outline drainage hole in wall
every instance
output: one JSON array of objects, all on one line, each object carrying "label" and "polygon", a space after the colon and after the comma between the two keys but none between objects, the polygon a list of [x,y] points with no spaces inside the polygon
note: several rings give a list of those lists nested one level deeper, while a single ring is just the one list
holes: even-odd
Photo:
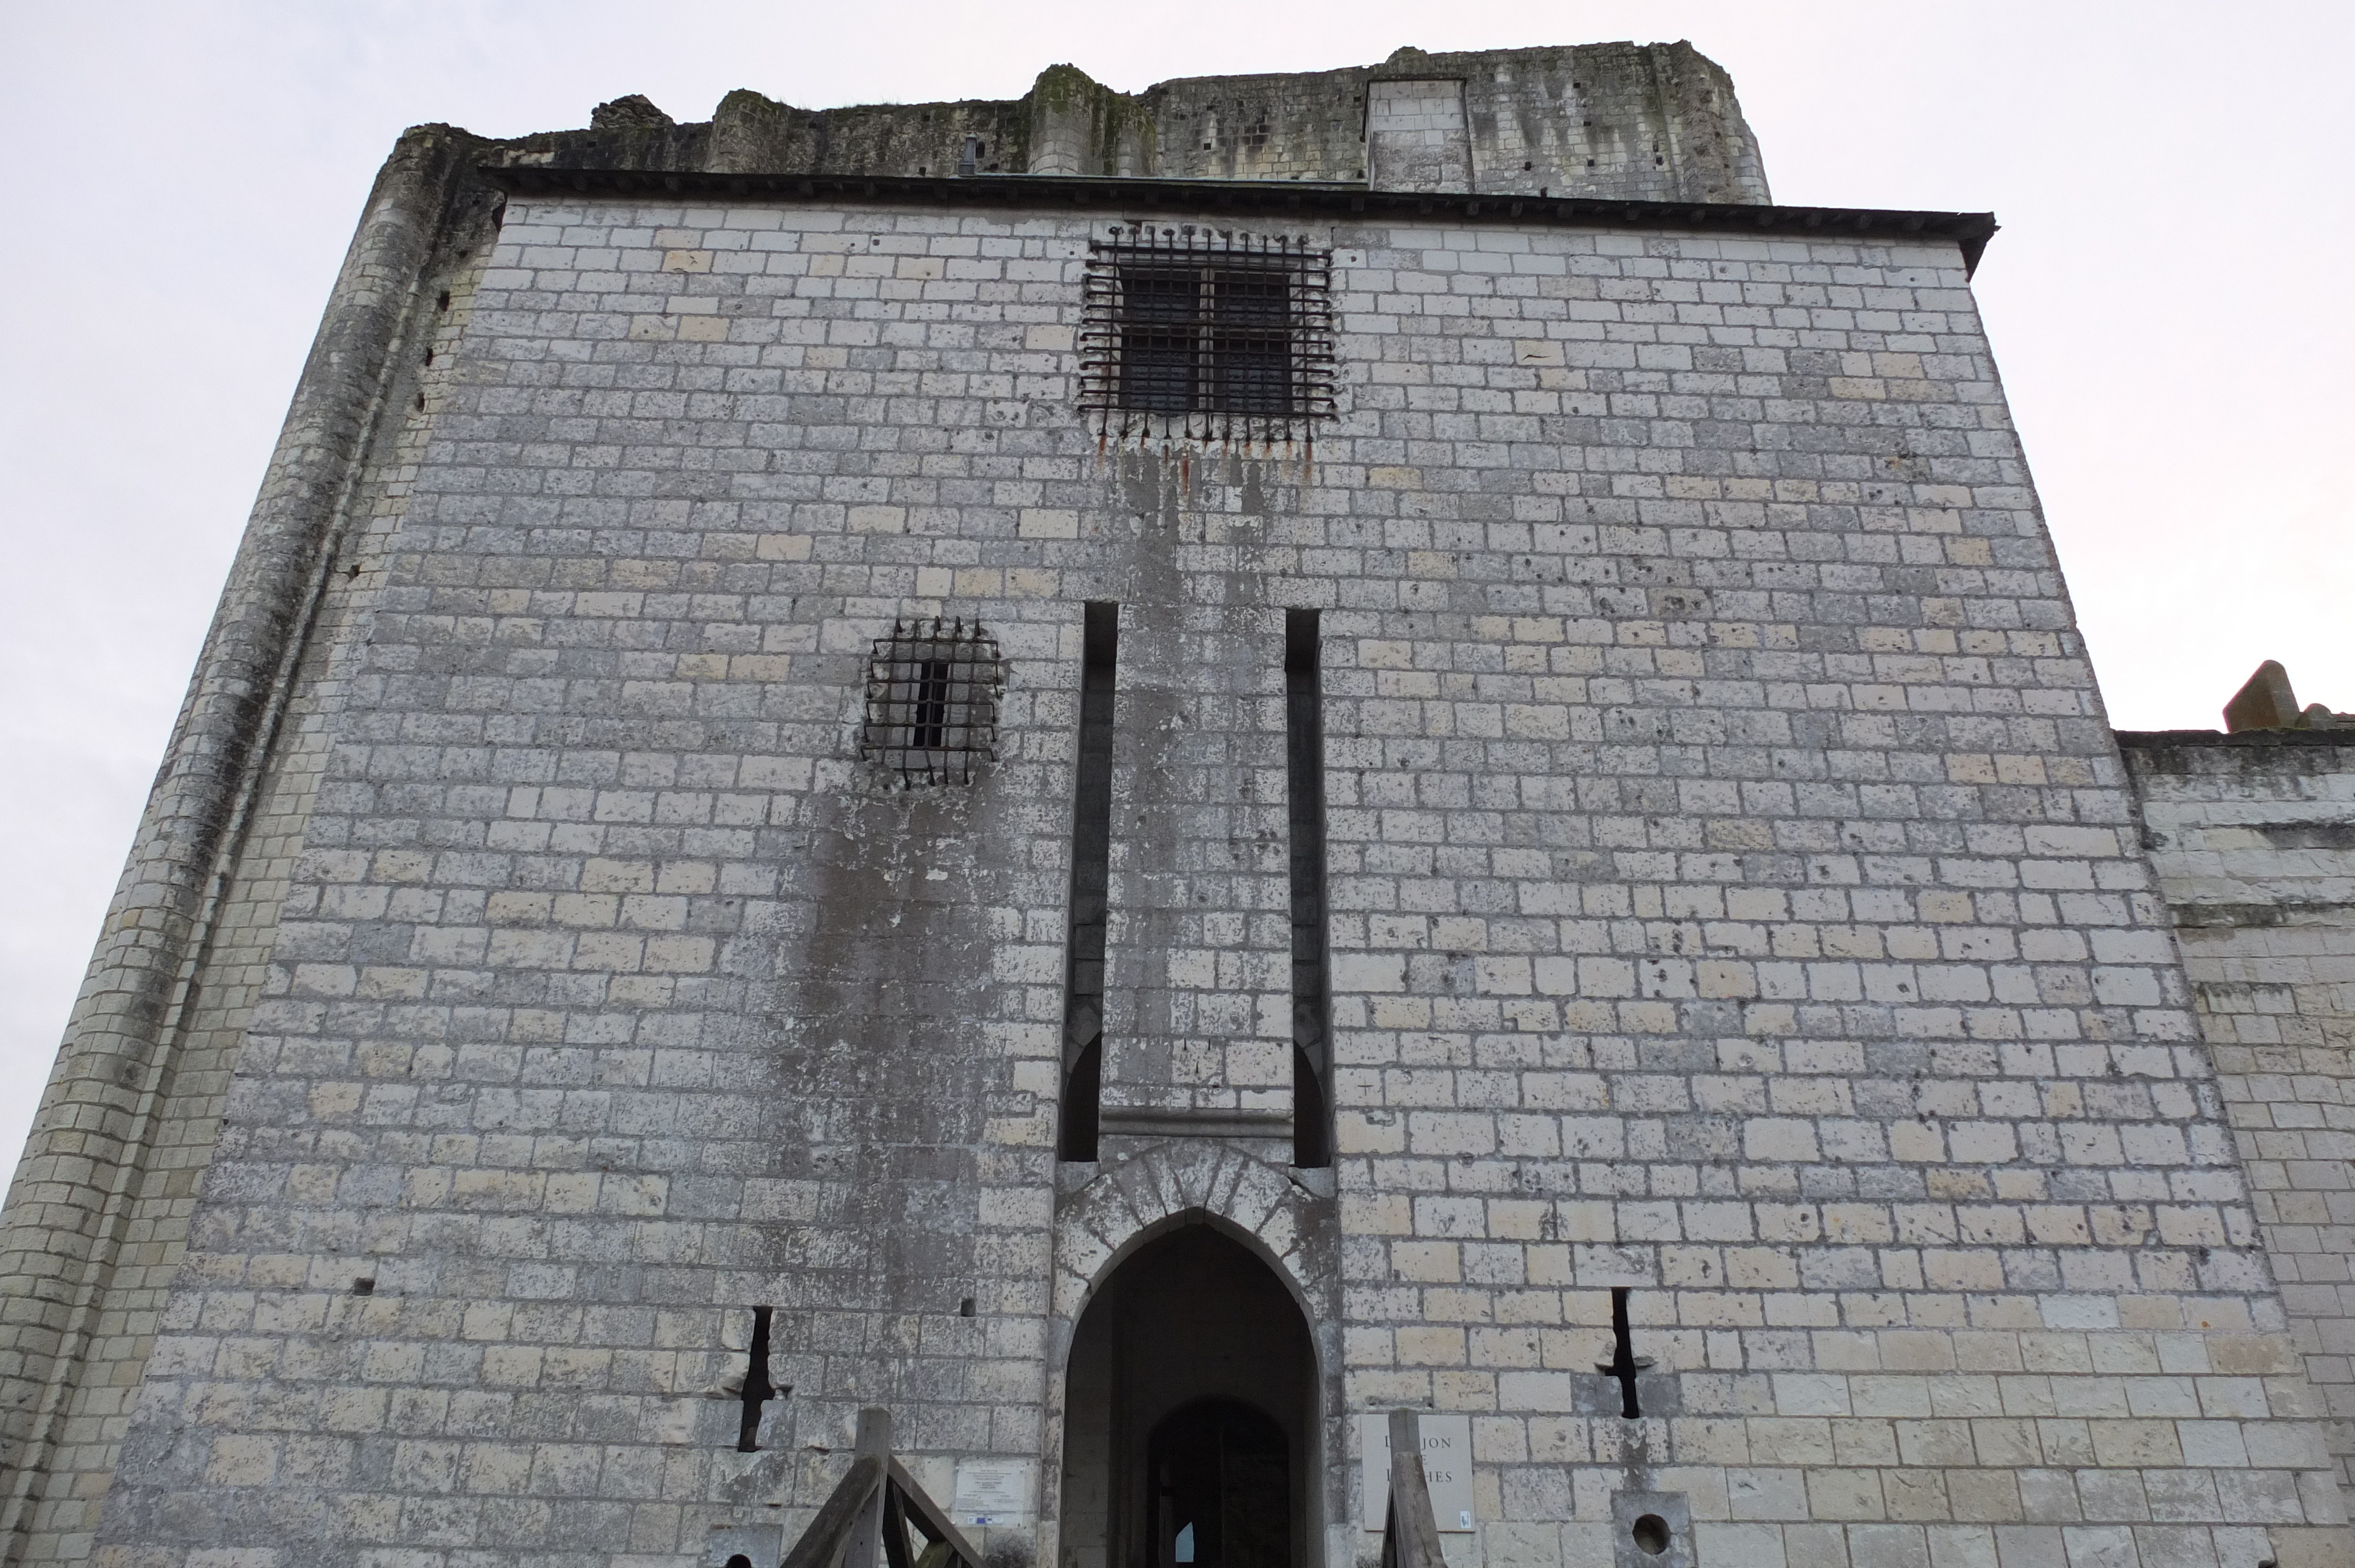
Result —
[{"label": "drainage hole in wall", "polygon": [[372,1277],[360,1277],[354,1280],[351,1287],[351,1294],[355,1296],[371,1296],[374,1292],[377,1281]]},{"label": "drainage hole in wall", "polygon": [[1666,1552],[1670,1542],[1670,1531],[1667,1521],[1659,1515],[1646,1514],[1638,1518],[1632,1526],[1631,1534],[1635,1544],[1648,1555],[1660,1555]]},{"label": "drainage hole in wall", "polygon": [[969,1319],[975,1316],[975,1298],[968,1297],[961,1299],[959,1310],[961,1317]]},{"label": "drainage hole in wall", "polygon": [[752,1563],[749,1557],[741,1553],[732,1554],[727,1561],[726,1568],[752,1568]]}]

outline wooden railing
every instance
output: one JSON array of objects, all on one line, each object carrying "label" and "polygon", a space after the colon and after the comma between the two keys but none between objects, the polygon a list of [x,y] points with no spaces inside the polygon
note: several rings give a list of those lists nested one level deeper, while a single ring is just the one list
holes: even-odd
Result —
[{"label": "wooden railing", "polygon": [[781,1568],[982,1568],[981,1555],[891,1454],[891,1424],[886,1409],[868,1407],[858,1413],[855,1461],[785,1558]]},{"label": "wooden railing", "polygon": [[[983,1568],[980,1554],[892,1455],[890,1413],[871,1406],[859,1412],[855,1461],[782,1563],[782,1568]],[[1381,1549],[1381,1568],[1445,1568],[1423,1465],[1417,1413],[1400,1409],[1389,1417],[1390,1456],[1389,1496]]]},{"label": "wooden railing", "polygon": [[1381,1568],[1445,1568],[1423,1464],[1418,1416],[1414,1410],[1393,1410],[1389,1418],[1390,1493],[1381,1547]]}]

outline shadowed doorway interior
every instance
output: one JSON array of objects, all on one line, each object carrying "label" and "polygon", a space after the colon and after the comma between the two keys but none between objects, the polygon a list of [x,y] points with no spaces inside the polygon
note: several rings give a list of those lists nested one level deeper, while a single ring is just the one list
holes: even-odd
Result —
[{"label": "shadowed doorway interior", "polygon": [[1308,1330],[1285,1284],[1251,1252],[1207,1225],[1191,1225],[1151,1242],[1120,1266],[1092,1300],[1075,1332],[1068,1375],[1061,1534],[1064,1568],[1314,1568],[1309,1554],[1316,1376]]}]

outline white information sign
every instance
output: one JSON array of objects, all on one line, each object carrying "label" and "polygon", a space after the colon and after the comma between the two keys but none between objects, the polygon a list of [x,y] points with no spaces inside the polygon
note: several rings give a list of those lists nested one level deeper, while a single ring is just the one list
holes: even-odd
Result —
[{"label": "white information sign", "polygon": [[[1437,1526],[1443,1533],[1474,1531],[1470,1419],[1468,1414],[1421,1413],[1419,1422],[1425,1473]],[[1384,1528],[1388,1502],[1390,1454],[1387,1413],[1361,1413],[1357,1418],[1362,1459],[1363,1528],[1377,1532]]]},{"label": "white information sign", "polygon": [[1009,1524],[1028,1516],[1030,1510],[1030,1464],[1023,1460],[974,1458],[957,1461],[951,1512],[954,1522],[963,1525],[984,1526]]}]

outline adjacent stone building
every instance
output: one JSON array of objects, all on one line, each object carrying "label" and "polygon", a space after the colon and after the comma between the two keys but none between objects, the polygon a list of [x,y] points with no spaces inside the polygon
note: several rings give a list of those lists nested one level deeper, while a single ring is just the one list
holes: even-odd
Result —
[{"label": "adjacent stone building", "polygon": [[[2348,1559],[2322,1395],[2353,1383],[2339,1275],[2344,925],[2245,913],[2344,882],[2345,770],[2313,748],[2120,744],[2106,726],[1966,281],[1994,226],[1985,215],[1777,207],[1725,75],[1687,47],[1611,44],[1108,91],[1058,66],[1022,101],[805,112],[739,92],[700,126],[625,99],[581,131],[494,143],[436,126],[403,137],[362,215],[0,1226],[5,1562],[165,1568],[774,1565],[843,1468],[858,1407],[890,1408],[911,1472],[1006,1564],[1342,1568],[1380,1550],[1369,1416],[1420,1408],[1456,1567],[2298,1568]],[[2230,859],[2247,821],[2264,837],[2296,864]],[[2168,901],[2232,913],[2179,939]]]},{"label": "adjacent stone building", "polygon": [[2142,808],[2146,843],[2178,925],[2178,940],[2243,1156],[2268,1254],[2309,1379],[2326,1398],[2343,1488],[2355,1449],[2355,1128],[2350,1053],[2355,1053],[2355,729],[2298,726],[2221,734],[2213,731],[2128,733],[2117,736]]}]

